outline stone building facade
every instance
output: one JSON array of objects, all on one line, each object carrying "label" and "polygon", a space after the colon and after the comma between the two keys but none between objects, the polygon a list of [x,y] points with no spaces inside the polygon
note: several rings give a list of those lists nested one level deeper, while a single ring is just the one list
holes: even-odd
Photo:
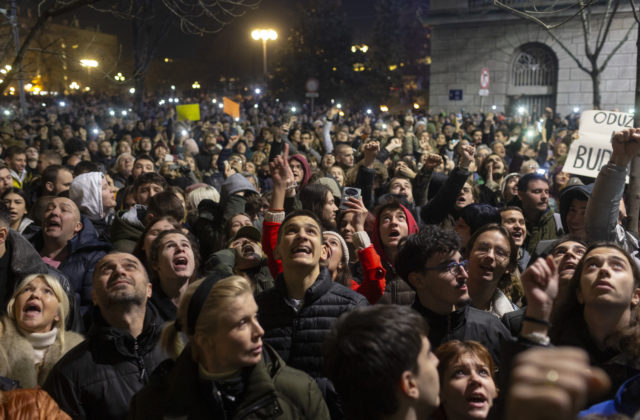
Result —
[{"label": "stone building facade", "polygon": [[[581,70],[565,50],[540,26],[521,19],[494,7],[489,0],[432,0],[427,24],[431,26],[431,64],[429,108],[433,111],[459,112],[463,109],[472,113],[479,110],[515,113],[521,106],[536,117],[547,105],[563,115],[570,113],[576,108],[593,109],[593,87],[591,77]],[[600,87],[602,109],[626,111],[633,108],[634,100],[637,26],[632,14],[621,7],[612,23],[609,35],[602,51],[599,63],[629,34],[601,74]],[[589,69],[585,53],[584,33],[577,17],[554,30],[554,34]],[[490,82],[487,96],[479,96],[481,71],[484,67],[489,70]],[[531,5],[530,1],[506,0],[510,3]],[[592,39],[595,39],[597,26],[593,25]],[[596,15],[600,9],[594,8]]]}]

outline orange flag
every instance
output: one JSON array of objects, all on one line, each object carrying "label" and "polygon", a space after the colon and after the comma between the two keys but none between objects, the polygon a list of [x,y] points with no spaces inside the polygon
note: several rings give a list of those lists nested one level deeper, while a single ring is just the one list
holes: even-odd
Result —
[{"label": "orange flag", "polygon": [[240,104],[226,97],[223,97],[224,111],[227,114],[233,117],[234,118],[239,118],[240,116]]}]

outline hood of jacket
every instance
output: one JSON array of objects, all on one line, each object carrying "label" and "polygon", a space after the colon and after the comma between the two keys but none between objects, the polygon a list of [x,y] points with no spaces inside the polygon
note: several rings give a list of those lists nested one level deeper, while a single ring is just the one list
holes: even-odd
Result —
[{"label": "hood of jacket", "polygon": [[298,186],[298,189],[300,189],[308,183],[311,176],[311,171],[310,166],[307,160],[303,155],[299,154],[295,154],[289,157],[289,163],[291,160],[295,160],[301,164],[303,168],[304,173],[301,185]]},{"label": "hood of jacket", "polygon": [[[375,220],[374,229],[372,233],[372,241],[375,249],[380,256],[383,261],[393,265],[384,251],[380,236],[380,214],[377,214]],[[408,235],[414,234],[418,232],[419,228],[411,212],[404,206],[400,205],[405,215],[408,227]]]},{"label": "hood of jacket", "polygon": [[69,192],[70,199],[76,203],[81,213],[87,216],[92,220],[101,219],[104,215],[102,197],[102,182],[103,174],[99,172],[90,172],[79,175],[73,179]]},{"label": "hood of jacket", "polygon": [[573,200],[576,199],[587,201],[591,196],[594,184],[587,185],[578,185],[565,188],[562,192],[559,199],[559,207],[561,219],[565,232],[568,232],[568,227],[566,218]]}]

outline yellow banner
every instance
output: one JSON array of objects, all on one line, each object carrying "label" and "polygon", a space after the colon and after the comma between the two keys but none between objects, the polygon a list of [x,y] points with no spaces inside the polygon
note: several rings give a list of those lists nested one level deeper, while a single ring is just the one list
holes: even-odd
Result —
[{"label": "yellow banner", "polygon": [[182,121],[186,120],[193,121],[200,121],[200,111],[199,104],[186,104],[184,105],[176,105],[177,121]]}]

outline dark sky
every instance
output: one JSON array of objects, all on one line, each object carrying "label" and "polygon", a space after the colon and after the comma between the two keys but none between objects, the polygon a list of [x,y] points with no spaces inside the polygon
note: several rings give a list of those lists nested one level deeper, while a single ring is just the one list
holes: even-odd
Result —
[{"label": "dark sky", "polygon": [[[272,27],[278,31],[280,39],[269,47],[270,52],[276,49],[292,23],[287,16],[287,10],[291,5],[303,0],[263,0],[258,9],[249,11],[242,17],[235,20],[219,33],[200,36],[186,34],[176,27],[171,28],[159,49],[157,57],[170,57],[182,61],[198,60],[199,64],[204,64],[205,70],[199,70],[210,74],[237,75],[248,77],[252,74],[260,75],[262,63],[261,43],[251,39],[250,32],[255,27]],[[124,49],[124,55],[128,55],[127,46],[131,45],[131,23],[85,8],[74,13],[80,22],[81,27],[99,25],[103,32],[116,34]],[[375,19],[375,13],[372,6],[373,0],[343,0],[342,9],[346,15],[348,25],[353,29],[354,41],[366,40]],[[194,68],[191,72],[198,72]]]}]

